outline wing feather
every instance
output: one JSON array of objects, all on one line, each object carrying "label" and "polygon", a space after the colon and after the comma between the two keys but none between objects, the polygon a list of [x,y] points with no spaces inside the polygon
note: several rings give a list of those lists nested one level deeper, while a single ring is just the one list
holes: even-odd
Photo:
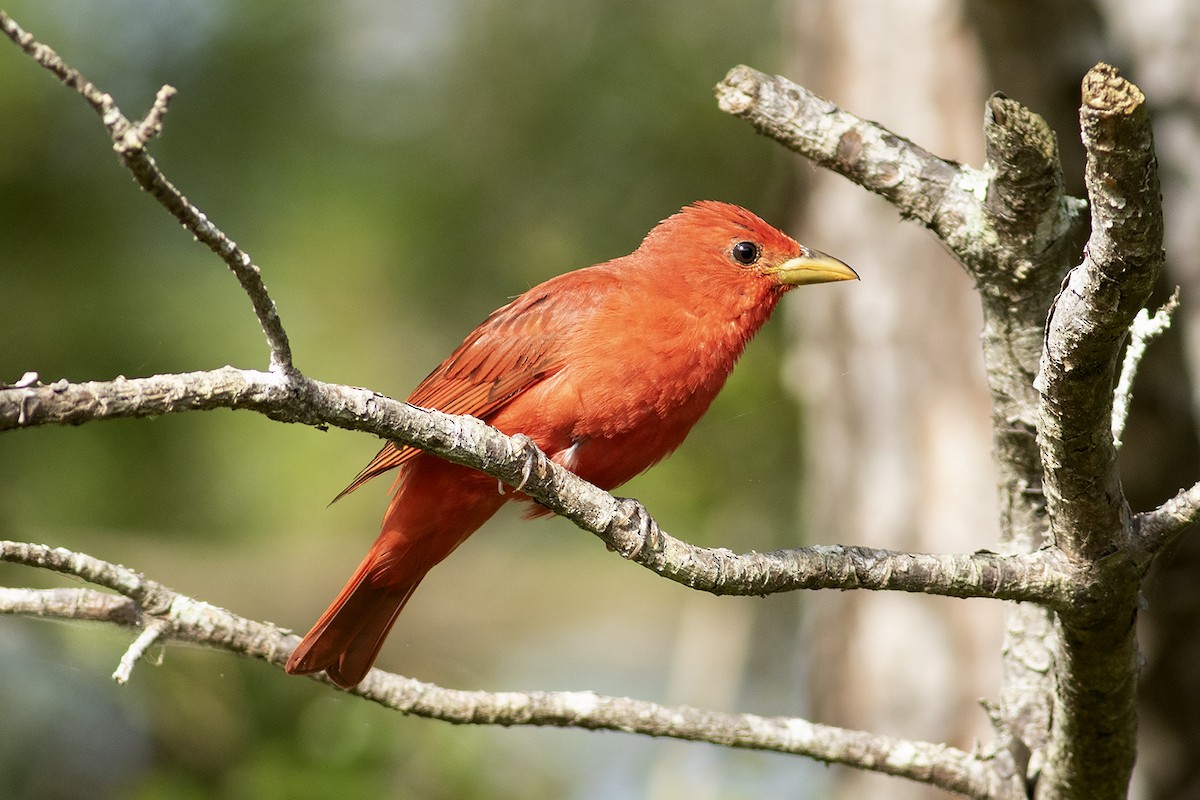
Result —
[{"label": "wing feather", "polygon": [[[600,299],[620,283],[611,265],[606,264],[558,276],[532,289],[496,311],[467,336],[463,343],[416,387],[406,402],[452,414],[467,414],[485,420],[534,384],[557,373],[567,363],[564,345],[598,308]],[[337,501],[374,477],[400,466],[421,451],[416,448],[389,442],[333,501]]]}]

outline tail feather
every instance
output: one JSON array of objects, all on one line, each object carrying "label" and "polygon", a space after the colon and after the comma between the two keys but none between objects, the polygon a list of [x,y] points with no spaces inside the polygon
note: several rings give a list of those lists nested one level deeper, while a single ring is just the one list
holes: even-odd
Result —
[{"label": "tail feather", "polygon": [[424,576],[513,496],[498,493],[494,479],[421,452],[404,464],[399,485],[386,514],[379,536],[339,595],[290,655],[285,668],[290,674],[310,674],[324,670],[333,682],[346,689],[358,684],[368,672],[396,618]]},{"label": "tail feather", "polygon": [[351,688],[359,683],[370,669],[398,615],[424,575],[419,575],[403,583],[374,587],[370,578],[373,569],[374,553],[367,557],[336,599],[293,651],[286,664],[287,673],[301,675],[325,671],[332,682],[343,688]]}]

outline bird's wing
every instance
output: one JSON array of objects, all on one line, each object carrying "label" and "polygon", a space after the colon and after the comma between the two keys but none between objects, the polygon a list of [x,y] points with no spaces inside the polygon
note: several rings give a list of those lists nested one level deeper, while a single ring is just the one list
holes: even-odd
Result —
[{"label": "bird's wing", "polygon": [[[484,420],[526,389],[559,371],[566,364],[563,343],[571,339],[583,321],[594,314],[600,299],[618,285],[620,279],[601,266],[561,275],[534,288],[489,315],[442,364],[426,377],[406,400],[411,404],[452,414],[467,414]],[[401,465],[421,451],[417,448],[389,442],[336,498],[334,502],[379,475]]]}]

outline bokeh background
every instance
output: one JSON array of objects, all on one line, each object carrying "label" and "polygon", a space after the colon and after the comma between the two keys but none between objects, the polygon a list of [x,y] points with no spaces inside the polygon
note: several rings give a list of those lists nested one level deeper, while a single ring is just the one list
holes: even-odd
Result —
[{"label": "bokeh background", "polygon": [[[716,108],[711,87],[736,63],[785,74],[947,156],[979,164],[982,101],[998,88],[1045,114],[1060,134],[1069,187],[1082,185],[1074,112],[1082,72],[1101,57],[1116,62],[1147,90],[1159,120],[1174,283],[1200,284],[1196,181],[1198,16],[1191,0],[1151,0],[1137,14],[1114,2],[795,0],[636,3],[625,0],[353,0],[335,5],[259,0],[9,0],[8,11],[138,117],[164,82],[180,90],[152,152],[171,179],[259,262],[306,374],[403,396],[489,311],[550,275],[629,252],[654,223],[696,198],[736,201],[860,268],[864,284],[798,291],[750,348],[723,394],[677,455],[621,490],[644,501],[667,529],[699,544],[763,550],[817,541],[942,550],[989,547],[995,540],[988,452],[989,414],[977,352],[978,314],[969,283],[924,233],[843,180],[827,178]],[[0,618],[0,796],[16,798],[698,798],[934,796],[791,758],[619,735],[556,730],[465,728],[401,716],[236,657],[172,645],[119,689],[108,678],[131,636],[95,626]],[[792,714],[969,746],[987,727],[975,699],[995,695],[1000,625],[997,609],[930,598],[708,598],[651,576],[561,520],[526,522],[503,512],[426,580],[391,634],[378,665],[451,688],[580,689],[762,714]],[[386,500],[386,480],[324,507],[379,447],[366,436],[275,424],[255,414],[219,412],[10,433],[0,441],[1,535],[73,548],[134,567],[175,589],[240,613],[304,631],[339,588],[373,538]],[[264,369],[268,356],[247,301],[226,269],[130,182],[90,109],[7,43],[0,43],[0,381],[34,369],[48,382],[236,366]],[[1186,547],[1151,585],[1140,797],[1196,797],[1200,701],[1193,665],[1200,600]],[[1197,475],[1187,341],[1177,335],[1152,352],[1127,440],[1127,485],[1138,508],[1158,502]],[[0,566],[2,585],[63,585],[30,569]]]},{"label": "bokeh background", "polygon": [[[717,198],[748,205],[780,223],[792,179],[784,152],[715,108],[711,87],[740,60],[778,70],[781,39],[772,2],[719,2],[699,13],[686,3],[434,2],[38,2],[9,3],[14,17],[139,117],[163,82],[180,90],[153,154],[171,179],[260,263],[306,374],[403,396],[487,313],[546,277],[631,251],[654,223],[694,199]],[[399,716],[234,657],[172,646],[121,690],[107,678],[130,638],[117,631],[3,618],[0,637],[0,795],[7,797],[632,797],[656,780],[712,782],[755,795],[798,780],[803,761],[617,736],[558,731],[459,728]],[[131,565],[174,588],[249,616],[304,630],[338,590],[376,534],[389,482],[381,480],[327,510],[326,504],[379,448],[371,437],[279,425],[253,414],[223,412],[18,433],[0,444],[0,522],[7,536],[53,543]],[[10,46],[0,49],[0,294],[4,304],[0,375],[88,380],[235,365],[264,369],[267,353],[246,299],[224,267],[133,186],[86,105]],[[759,636],[759,607],[795,608],[798,597],[725,601],[698,597],[626,563],[562,520],[523,522],[506,512],[425,582],[389,640],[379,665],[456,688],[577,689],[770,712],[798,709],[795,681],[744,681],[748,671],[791,671],[787,628],[777,649],[720,651]],[[782,327],[766,330],[683,452],[624,490],[648,503],[665,526],[700,543],[763,549],[795,543],[796,408],[779,381]],[[52,585],[52,578],[10,567],[0,572],[7,585]]]}]

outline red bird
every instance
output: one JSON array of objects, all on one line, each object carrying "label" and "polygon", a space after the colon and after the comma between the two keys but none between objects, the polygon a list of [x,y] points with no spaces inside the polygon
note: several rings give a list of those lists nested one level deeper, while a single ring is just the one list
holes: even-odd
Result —
[{"label": "red bird", "polygon": [[[836,259],[804,247],[742,207],[704,200],[687,207],[655,226],[631,255],[548,279],[490,315],[407,399],[414,405],[478,417],[507,434],[526,433],[553,461],[606,490],[619,486],[673,452],[708,408],[749,341],[768,319],[781,296],[795,286],[858,278],[854,271]],[[426,574],[511,499],[530,500],[523,493],[501,493],[494,478],[410,447],[388,443],[339,497],[381,473],[400,467],[396,490],[383,520],[381,533],[343,590],[291,654],[285,669],[294,675],[325,671],[332,682],[349,689],[367,674],[400,610]],[[534,505],[531,516],[549,512]]]}]

